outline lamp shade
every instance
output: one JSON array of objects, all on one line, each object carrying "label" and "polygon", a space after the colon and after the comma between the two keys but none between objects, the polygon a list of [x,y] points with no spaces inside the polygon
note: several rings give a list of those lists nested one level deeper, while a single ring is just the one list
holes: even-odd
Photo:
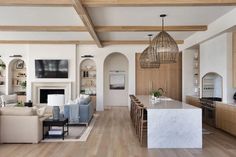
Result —
[{"label": "lamp shade", "polygon": [[58,94],[49,94],[48,97],[48,101],[47,105],[50,106],[63,106],[65,102],[65,100],[64,95]]}]

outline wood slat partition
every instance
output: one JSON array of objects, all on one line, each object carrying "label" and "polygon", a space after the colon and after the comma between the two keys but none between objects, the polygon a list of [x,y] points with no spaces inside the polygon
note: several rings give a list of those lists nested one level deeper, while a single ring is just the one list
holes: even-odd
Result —
[{"label": "wood slat partition", "polygon": [[139,95],[147,95],[151,92],[151,88],[155,90],[159,88],[163,88],[166,92],[166,96],[177,100],[182,100],[182,53],[179,54],[177,63],[173,64],[161,64],[161,67],[158,69],[143,69],[140,67],[139,60],[141,53],[136,53],[136,94]]}]

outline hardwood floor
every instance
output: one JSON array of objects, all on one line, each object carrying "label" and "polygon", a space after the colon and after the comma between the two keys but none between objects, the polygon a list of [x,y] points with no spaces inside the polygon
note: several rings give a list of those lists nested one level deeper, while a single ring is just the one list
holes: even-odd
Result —
[{"label": "hardwood floor", "polygon": [[124,107],[114,107],[109,110],[104,111],[99,113],[100,115],[95,125],[95,128],[93,129],[87,142],[52,143],[28,144],[0,144],[0,157],[69,157],[147,157],[215,157],[236,157],[236,138],[225,133],[221,131],[208,127],[207,129],[215,133],[208,135],[204,135],[204,149],[153,149],[149,150],[146,148],[141,147],[137,139],[132,125],[130,119],[128,109]]}]

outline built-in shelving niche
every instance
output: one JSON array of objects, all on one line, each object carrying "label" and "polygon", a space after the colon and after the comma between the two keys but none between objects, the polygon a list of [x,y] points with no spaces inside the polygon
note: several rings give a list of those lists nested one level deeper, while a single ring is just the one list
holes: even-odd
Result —
[{"label": "built-in shelving niche", "polygon": [[14,94],[15,92],[18,96],[18,101],[23,102],[25,101],[26,97],[26,89],[27,81],[26,83],[27,78],[26,71],[26,67],[25,62],[21,59],[13,59],[9,64],[9,66],[8,71],[9,69],[8,75],[8,79],[9,83],[8,88],[9,94]]},{"label": "built-in shelving niche", "polygon": [[95,62],[91,59],[86,59],[82,61],[80,65],[80,93],[94,95],[96,95],[96,66]]},{"label": "built-in shelving niche", "polygon": [[6,94],[6,65],[0,58],[0,95],[2,95]]}]

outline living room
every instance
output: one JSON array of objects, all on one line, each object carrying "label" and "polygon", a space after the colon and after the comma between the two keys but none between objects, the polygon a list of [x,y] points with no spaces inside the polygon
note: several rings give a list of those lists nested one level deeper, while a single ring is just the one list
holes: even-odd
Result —
[{"label": "living room", "polygon": [[198,156],[222,156],[229,157],[235,155],[236,137],[235,103],[236,99],[236,35],[235,30],[236,2],[230,0],[220,1],[216,0],[206,1],[191,0],[187,1],[163,0],[146,1],[94,0],[58,0],[54,1],[38,0],[31,1],[3,0],[0,4],[0,93],[1,98],[0,117],[0,157],[31,156],[99,156],[103,157],[118,156],[184,156],[189,157]]}]

